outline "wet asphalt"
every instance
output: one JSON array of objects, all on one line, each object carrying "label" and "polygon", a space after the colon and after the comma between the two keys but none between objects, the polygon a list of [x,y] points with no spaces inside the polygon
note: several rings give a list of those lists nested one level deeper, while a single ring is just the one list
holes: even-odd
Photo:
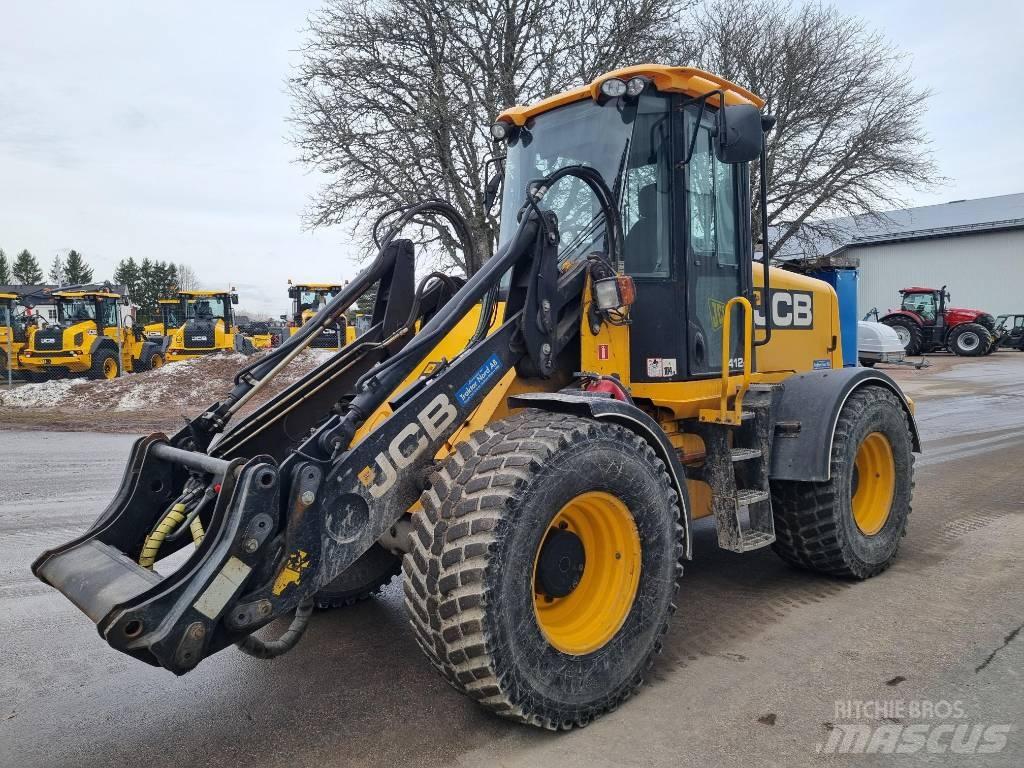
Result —
[{"label": "wet asphalt", "polygon": [[[1024,439],[1024,354],[1003,353],[939,370],[897,374],[916,401],[926,453],[918,459],[914,508],[901,556],[889,572],[864,583],[850,583],[801,573],[786,566],[768,549],[740,556],[716,549],[713,526],[702,522],[695,532],[695,556],[682,582],[679,613],[646,687],[621,709],[583,730],[560,736],[509,724],[486,714],[446,685],[421,657],[404,618],[398,579],[379,598],[348,609],[317,614],[306,637],[291,654],[269,663],[229,650],[208,659],[182,679],[119,654],[104,644],[91,623],[63,598],[31,577],[29,565],[39,551],[77,536],[107,503],[118,482],[132,437],[117,435],[0,431],[0,766],[290,766],[728,766],[885,765],[1018,766],[1024,763]],[[1010,724],[1006,747],[996,754],[828,755],[819,753],[848,701],[959,701],[962,724]],[[920,722],[895,716],[890,724]]]}]

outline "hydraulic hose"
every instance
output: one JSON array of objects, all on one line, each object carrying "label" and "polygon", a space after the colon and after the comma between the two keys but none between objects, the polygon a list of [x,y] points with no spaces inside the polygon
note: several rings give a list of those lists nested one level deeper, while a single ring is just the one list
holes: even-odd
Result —
[{"label": "hydraulic hose", "polygon": [[285,632],[278,638],[274,640],[262,640],[254,635],[250,635],[237,642],[236,647],[243,652],[255,658],[266,660],[272,659],[284,654],[295,646],[306,630],[313,610],[313,600],[309,599],[298,606],[294,617]]}]

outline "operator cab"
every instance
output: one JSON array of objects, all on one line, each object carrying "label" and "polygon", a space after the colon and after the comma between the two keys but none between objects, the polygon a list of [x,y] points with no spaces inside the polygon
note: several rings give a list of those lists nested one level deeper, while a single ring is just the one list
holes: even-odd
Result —
[{"label": "operator cab", "polygon": [[[614,267],[634,280],[638,300],[631,308],[629,379],[634,382],[682,381],[720,375],[724,308],[734,296],[752,296],[752,240],[749,223],[750,180],[747,162],[723,163],[715,148],[720,103],[761,107],[760,99],[725,81],[713,95],[697,98],[656,85],[650,77],[630,78],[628,91],[615,98],[586,98],[532,115],[519,108],[505,113],[507,154],[500,228],[502,238],[512,237],[529,183],[567,165],[595,167],[618,198],[623,232],[624,263]],[[559,261],[563,271],[595,251],[607,253],[604,218],[592,192],[580,178],[565,175],[545,193],[541,206],[557,215],[560,239]],[[761,147],[760,116],[755,128],[756,153]],[[740,323],[733,323],[733,350],[740,337]],[[742,367],[743,359],[733,358],[731,368]]]},{"label": "operator cab", "polygon": [[944,288],[939,290],[930,288],[912,287],[900,291],[902,297],[900,309],[918,314],[927,324],[941,324],[943,310],[945,302],[949,299],[949,295]]}]

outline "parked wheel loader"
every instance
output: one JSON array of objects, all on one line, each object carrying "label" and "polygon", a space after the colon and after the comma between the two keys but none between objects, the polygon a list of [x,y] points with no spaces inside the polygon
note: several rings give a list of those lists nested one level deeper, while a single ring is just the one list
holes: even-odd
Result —
[{"label": "parked wheel loader", "polygon": [[197,358],[204,355],[222,352],[238,352],[251,355],[256,350],[253,341],[240,332],[234,323],[233,308],[238,302],[238,294],[232,291],[187,290],[179,292],[184,302],[185,322],[170,334],[170,341],[167,348],[167,361],[172,362]]},{"label": "parked wheel loader", "polygon": [[[265,660],[295,647],[320,599],[342,605],[387,580],[400,567],[412,631],[428,660],[453,686],[500,716],[550,729],[580,727],[623,703],[640,686],[677,610],[688,611],[682,566],[692,553],[694,520],[713,517],[719,546],[738,555],[767,547],[798,568],[849,580],[875,576],[893,563],[910,513],[914,452],[921,450],[912,405],[892,379],[868,368],[842,368],[836,293],[825,283],[753,261],[749,164],[758,161],[764,202],[764,134],[773,124],[758,96],[717,76],[693,68],[643,65],[612,72],[585,86],[502,113],[490,132],[506,155],[498,251],[463,285],[435,272],[417,282],[414,244],[398,235],[409,221],[444,220],[469,256],[475,246],[465,221],[451,205],[431,199],[399,210],[373,262],[282,345],[240,370],[233,387],[174,436],[155,434],[135,442],[119,492],[87,533],[38,557],[32,571],[83,610],[112,648],[182,676],[228,645]],[[271,379],[369,290],[376,293],[368,330],[317,368],[239,418]],[[186,547],[194,549],[176,571],[161,571],[161,559]]]},{"label": "parked wheel loader", "polygon": [[157,300],[157,307],[159,314],[159,319],[144,326],[144,333],[147,338],[165,348],[169,345],[171,333],[185,323],[187,308],[185,297],[180,295],[175,298],[161,298]]},{"label": "parked wheel loader", "polygon": [[[342,284],[324,283],[299,283],[293,284],[289,281],[288,295],[291,300],[291,311],[288,320],[289,333],[292,335],[328,304],[343,288]],[[346,317],[340,317],[337,322],[328,324],[311,345],[316,348],[339,349],[355,340],[356,328],[348,323]]]},{"label": "parked wheel loader", "polygon": [[26,314],[21,295],[11,292],[0,292],[0,379],[6,380],[9,373],[19,378],[28,369],[21,363],[21,352],[30,341],[30,337],[35,331],[35,322]]},{"label": "parked wheel loader", "polygon": [[54,291],[51,295],[57,310],[57,321],[35,331],[21,353],[21,362],[36,380],[71,375],[84,375],[94,379],[114,379],[124,372],[138,372],[159,368],[166,362],[160,345],[147,340],[140,326],[124,324],[122,307],[127,303],[125,297],[109,288]]}]

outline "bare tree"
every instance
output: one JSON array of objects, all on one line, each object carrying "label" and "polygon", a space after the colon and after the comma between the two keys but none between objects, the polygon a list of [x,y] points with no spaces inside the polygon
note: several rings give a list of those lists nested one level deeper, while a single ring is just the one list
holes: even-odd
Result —
[{"label": "bare tree", "polygon": [[[902,52],[859,19],[813,2],[795,7],[785,0],[711,0],[689,12],[684,20],[696,46],[695,63],[747,87],[767,100],[766,111],[778,120],[768,142],[768,225],[775,230],[769,253],[774,256],[792,237],[811,247],[813,239],[835,237],[835,233],[822,218],[875,212],[904,205],[903,192],[940,182],[921,123],[929,93],[914,87]],[[760,218],[755,205],[755,232],[759,238]]]},{"label": "bare tree", "polygon": [[592,80],[604,71],[639,62],[671,60],[680,45],[680,27],[673,21],[688,0],[464,0],[456,4],[441,0],[327,0],[322,10],[311,16],[302,60],[290,81],[294,138],[302,161],[328,178],[307,216],[311,226],[356,222],[354,234],[364,234],[375,216],[388,208],[434,196],[449,201],[468,219],[478,259],[469,264],[449,235],[441,234],[440,265],[472,273],[492,254],[497,221],[483,206],[491,146],[488,129],[502,108],[531,101]]},{"label": "bare tree", "polygon": [[197,273],[191,266],[184,263],[180,263],[176,265],[176,274],[178,290],[195,290],[199,288],[199,281]]}]

